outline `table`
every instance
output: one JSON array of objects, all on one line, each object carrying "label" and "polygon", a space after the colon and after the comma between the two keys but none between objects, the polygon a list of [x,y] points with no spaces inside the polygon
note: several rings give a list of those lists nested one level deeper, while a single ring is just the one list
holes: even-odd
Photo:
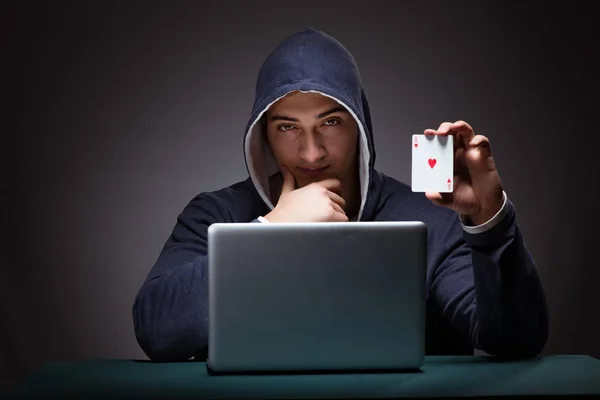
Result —
[{"label": "table", "polygon": [[463,398],[558,395],[569,396],[576,395],[600,398],[600,360],[586,355],[555,355],[520,361],[500,361],[490,356],[428,356],[419,372],[389,373],[244,375],[215,376],[209,375],[203,362],[158,363],[142,360],[101,360],[48,363],[30,375],[8,395],[8,399],[27,398],[90,398],[233,399],[358,399],[459,397]]}]

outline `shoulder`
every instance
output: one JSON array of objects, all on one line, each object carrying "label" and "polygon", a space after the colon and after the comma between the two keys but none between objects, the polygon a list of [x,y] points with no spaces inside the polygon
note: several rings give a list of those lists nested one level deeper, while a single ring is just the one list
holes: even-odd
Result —
[{"label": "shoulder", "polygon": [[182,214],[188,214],[201,212],[206,213],[212,213],[219,220],[225,222],[247,222],[252,220],[266,211],[266,206],[260,197],[253,184],[250,178],[248,178],[215,190],[200,192],[192,198],[185,208]]},{"label": "shoulder", "polygon": [[201,196],[209,197],[218,202],[228,201],[235,202],[247,200],[255,198],[259,199],[260,198],[250,178],[248,178],[216,190],[203,192],[198,195]]}]

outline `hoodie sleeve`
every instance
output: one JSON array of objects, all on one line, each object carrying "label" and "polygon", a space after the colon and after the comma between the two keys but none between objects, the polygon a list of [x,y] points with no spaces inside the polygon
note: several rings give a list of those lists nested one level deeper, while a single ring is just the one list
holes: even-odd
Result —
[{"label": "hoodie sleeve", "polygon": [[517,223],[514,206],[508,199],[504,216],[500,222],[490,229],[479,233],[471,233],[461,228],[462,238],[458,234],[449,237],[459,237],[451,244],[452,250],[446,256],[434,275],[431,288],[441,307],[443,316],[459,329],[470,334],[474,348],[482,350],[491,355],[506,357],[530,357],[538,355],[546,344],[549,327],[547,303],[537,268],[525,245],[522,233]]},{"label": "hoodie sleeve", "polygon": [[168,361],[185,360],[195,356],[205,357],[208,341],[208,274],[207,251],[207,229],[212,223],[227,222],[231,219],[228,214],[210,194],[201,194],[192,200],[178,217],[175,227],[166,242],[156,262],[136,296],[133,306],[133,319],[136,338],[143,351],[151,360]]}]

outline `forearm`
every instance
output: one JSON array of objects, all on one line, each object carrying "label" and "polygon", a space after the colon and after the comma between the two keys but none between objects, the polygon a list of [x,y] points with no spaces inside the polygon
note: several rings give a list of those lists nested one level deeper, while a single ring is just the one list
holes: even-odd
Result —
[{"label": "forearm", "polygon": [[517,224],[514,210],[512,204],[505,218],[487,237],[476,235],[466,235],[472,251],[471,255],[474,274],[476,309],[476,325],[472,331],[474,346],[489,354],[505,356],[534,356],[540,353],[546,343],[548,334],[548,313],[545,295],[536,266],[524,243],[522,234]]},{"label": "forearm", "polygon": [[133,318],[136,337],[140,346],[150,359],[157,360],[185,360],[203,352],[208,343],[208,272],[206,257],[199,257],[195,261],[172,269],[156,278],[146,281],[140,290],[134,302],[133,309]]}]

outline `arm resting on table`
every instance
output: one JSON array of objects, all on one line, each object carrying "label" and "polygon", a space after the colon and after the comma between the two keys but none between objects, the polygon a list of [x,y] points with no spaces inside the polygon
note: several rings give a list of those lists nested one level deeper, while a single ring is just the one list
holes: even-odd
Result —
[{"label": "arm resting on table", "polygon": [[133,319],[136,338],[141,348],[151,360],[170,361],[184,360],[194,357],[205,358],[208,344],[208,278],[207,229],[214,222],[231,222],[226,212],[209,195],[199,195],[189,203],[178,218],[176,224],[159,257],[139,291],[133,305]]},{"label": "arm resting on table", "polygon": [[482,350],[491,355],[510,357],[530,357],[538,355],[546,344],[549,326],[547,305],[545,295],[536,265],[525,245],[522,233],[516,221],[516,214],[513,204],[506,200],[500,221],[495,221],[491,228],[477,232],[467,228],[462,230],[462,240],[456,240],[451,251],[436,272],[432,284],[433,292],[442,308],[442,315],[463,331],[469,333],[474,348]]}]

